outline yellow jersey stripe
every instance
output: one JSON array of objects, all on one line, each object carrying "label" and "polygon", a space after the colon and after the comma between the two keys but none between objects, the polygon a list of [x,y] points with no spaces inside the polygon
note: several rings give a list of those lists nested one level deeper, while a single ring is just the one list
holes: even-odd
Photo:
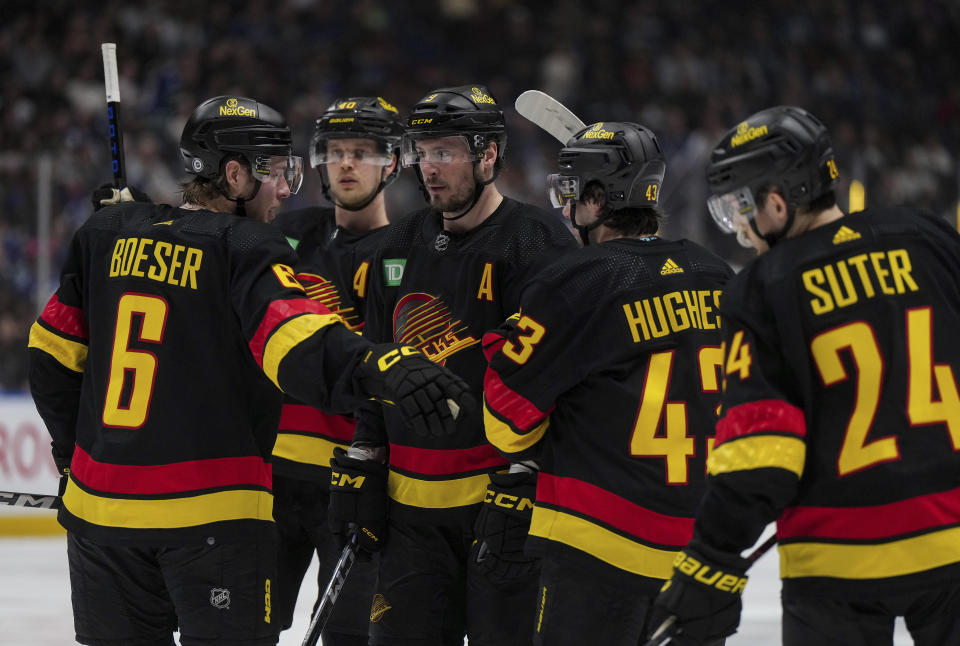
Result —
[{"label": "yellow jersey stripe", "polygon": [[349,442],[336,442],[323,437],[284,433],[279,433],[273,451],[273,456],[300,463],[315,465],[329,468],[334,448],[338,447],[345,448],[349,446]]},{"label": "yellow jersey stripe", "polygon": [[658,549],[641,544],[580,517],[555,510],[536,506],[533,512],[529,534],[571,546],[623,570],[644,576],[668,580],[672,575],[673,563],[678,551]]},{"label": "yellow jersey stripe", "polygon": [[872,579],[902,576],[960,562],[960,526],[881,544],[866,545],[802,542],[779,545],[781,578],[810,577],[829,577],[851,579]]},{"label": "yellow jersey stripe", "polygon": [[341,321],[340,316],[332,314],[307,314],[301,315],[287,321],[278,327],[270,337],[265,346],[262,363],[264,372],[273,383],[279,388],[278,377],[279,364],[291,349],[317,331],[327,326]]},{"label": "yellow jersey stripe", "polygon": [[800,438],[769,435],[743,436],[729,441],[713,449],[707,460],[708,474],[712,475],[768,467],[773,467],[788,470],[800,477],[804,469],[806,445]]},{"label": "yellow jersey stripe", "polygon": [[484,399],[484,424],[486,436],[489,442],[504,453],[511,454],[522,452],[537,443],[543,436],[549,426],[549,416],[536,426],[526,433],[516,433],[511,426],[492,413]]},{"label": "yellow jersey stripe", "polygon": [[66,368],[80,373],[84,372],[88,349],[88,345],[63,338],[35,322],[30,329],[28,347],[35,348],[45,352],[50,355]]},{"label": "yellow jersey stripe", "polygon": [[487,473],[448,480],[423,480],[407,476],[391,471],[388,478],[388,490],[390,498],[402,504],[415,507],[437,509],[465,506],[482,502],[485,494],[487,485],[490,481]]},{"label": "yellow jersey stripe", "polygon": [[231,490],[180,498],[156,500],[110,498],[94,495],[83,490],[70,481],[63,497],[63,506],[74,516],[95,525],[139,529],[160,529],[189,527],[222,521],[246,519],[273,521],[273,497],[270,492],[255,490]]}]

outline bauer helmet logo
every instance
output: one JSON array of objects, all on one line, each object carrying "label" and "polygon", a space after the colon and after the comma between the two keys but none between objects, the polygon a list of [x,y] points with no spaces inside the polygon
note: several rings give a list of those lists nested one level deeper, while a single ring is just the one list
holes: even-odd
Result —
[{"label": "bauer helmet logo", "polygon": [[424,102],[430,102],[434,101],[437,95],[436,93],[434,94],[432,94],[424,99]]},{"label": "bauer helmet logo", "polygon": [[474,134],[474,147],[478,148],[482,147],[484,143],[484,139],[483,135],[478,134]]},{"label": "bauer helmet logo", "polygon": [[194,158],[192,162],[192,167],[195,172],[199,172],[203,169],[204,165],[203,161],[198,158]]},{"label": "bauer helmet logo", "polygon": [[742,122],[737,126],[736,133],[731,139],[730,146],[733,148],[768,134],[768,127],[765,125],[758,127],[750,127],[748,122]]},{"label": "bauer helmet logo", "polygon": [[378,103],[382,108],[386,110],[394,113],[398,113],[397,108],[392,105],[383,98],[378,96],[377,99]]}]

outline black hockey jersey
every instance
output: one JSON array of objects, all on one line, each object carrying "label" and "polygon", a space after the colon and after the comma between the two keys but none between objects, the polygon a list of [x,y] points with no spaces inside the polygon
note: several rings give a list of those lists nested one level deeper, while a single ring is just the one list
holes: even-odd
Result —
[{"label": "black hockey jersey", "polygon": [[960,235],[943,221],[908,209],[871,209],[839,220],[778,244],[731,281],[723,302],[726,386],[705,501],[696,525],[696,534],[717,548],[740,551],[750,545],[769,521],[776,520],[783,586],[798,593],[858,597],[898,593],[960,575],[960,394],[957,380],[960,355]]},{"label": "black hockey jersey", "polygon": [[354,393],[350,377],[368,344],[340,323],[340,318],[316,301],[306,298],[290,267],[297,259],[279,231],[270,226],[236,216],[139,203],[127,203],[98,211],[75,233],[58,289],[30,331],[31,387],[37,406],[53,438],[57,454],[72,457],[71,474],[58,518],[67,529],[99,540],[180,542],[217,531],[236,531],[248,523],[272,522],[270,457],[280,412],[280,388],[316,406],[354,407],[363,400]]},{"label": "black hockey jersey", "polygon": [[[506,197],[498,209],[478,227],[462,235],[444,231],[438,211],[424,209],[392,224],[370,272],[366,333],[373,341],[395,341],[412,345],[466,380],[479,403],[486,361],[479,343],[484,332],[497,326],[518,309],[521,292],[538,269],[561,254],[576,249],[576,243],[558,216]],[[507,463],[485,439],[481,409],[461,411],[456,434],[441,438],[426,438],[416,435],[393,407],[383,407],[390,452],[389,494],[396,504],[394,512],[442,522],[461,522],[460,511],[483,500],[489,472],[505,468]]]},{"label": "black hockey jersey", "polygon": [[616,239],[569,254],[548,267],[524,294],[518,319],[484,337],[484,346],[491,358],[484,382],[486,437],[513,461],[534,457],[541,467],[527,549],[567,560],[587,555],[629,573],[657,579],[651,594],[670,576],[676,552],[692,538],[694,512],[701,496],[720,396],[720,297],[732,271],[722,260],[694,243],[649,237]]},{"label": "black hockey jersey", "polygon": [[[316,300],[341,317],[351,330],[360,332],[363,328],[369,270],[377,245],[387,230],[386,226],[369,232],[354,233],[336,225],[334,208],[312,207],[279,214],[273,224],[279,227],[295,250],[299,259],[295,269],[297,278],[310,298]],[[285,395],[273,457],[274,474],[328,483],[330,479],[329,463],[335,446],[348,446],[353,438],[356,422],[352,415],[319,410]]]}]

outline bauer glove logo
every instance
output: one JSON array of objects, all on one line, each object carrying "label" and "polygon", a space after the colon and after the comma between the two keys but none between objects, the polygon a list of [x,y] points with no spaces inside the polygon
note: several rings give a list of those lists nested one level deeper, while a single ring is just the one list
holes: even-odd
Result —
[{"label": "bauer glove logo", "polygon": [[741,594],[748,580],[747,576],[741,576],[724,572],[718,569],[703,564],[698,560],[680,551],[674,562],[675,569],[681,573],[694,579],[700,583],[731,594]]}]

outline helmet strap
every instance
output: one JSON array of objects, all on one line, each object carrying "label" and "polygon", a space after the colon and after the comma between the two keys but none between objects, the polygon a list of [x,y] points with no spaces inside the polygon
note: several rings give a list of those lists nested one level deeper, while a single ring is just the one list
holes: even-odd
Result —
[{"label": "helmet strap", "polygon": [[[235,215],[242,217],[246,217],[245,202],[252,200],[258,195],[261,182],[254,179],[254,186],[253,193],[248,197],[238,196],[234,198],[229,195],[226,189],[221,181],[214,182],[214,186],[224,198],[236,204]],[[226,179],[221,177],[222,180]]]},{"label": "helmet strap", "polygon": [[[441,215],[444,221],[455,221],[460,219],[467,215],[477,204],[485,187],[495,181],[499,174],[499,168],[496,164],[493,170],[493,174],[489,180],[482,180],[477,177],[477,168],[479,164],[479,160],[473,161],[473,176],[474,182],[473,199],[467,208],[459,214],[454,216],[449,217]],[[421,174],[421,182],[423,181]]]},{"label": "helmet strap", "polygon": [[750,225],[756,235],[765,241],[771,249],[776,243],[785,238],[792,227],[796,216],[796,207],[787,204],[787,216],[784,226],[778,231],[767,234],[761,234],[758,228],[754,217],[750,221]]},{"label": "helmet strap", "polygon": [[612,210],[606,207],[604,207],[595,220],[589,224],[578,224],[576,220],[576,200],[572,200],[570,206],[570,218],[572,225],[577,231],[584,246],[590,246],[589,236],[589,232],[595,229],[605,222],[612,214]]}]

